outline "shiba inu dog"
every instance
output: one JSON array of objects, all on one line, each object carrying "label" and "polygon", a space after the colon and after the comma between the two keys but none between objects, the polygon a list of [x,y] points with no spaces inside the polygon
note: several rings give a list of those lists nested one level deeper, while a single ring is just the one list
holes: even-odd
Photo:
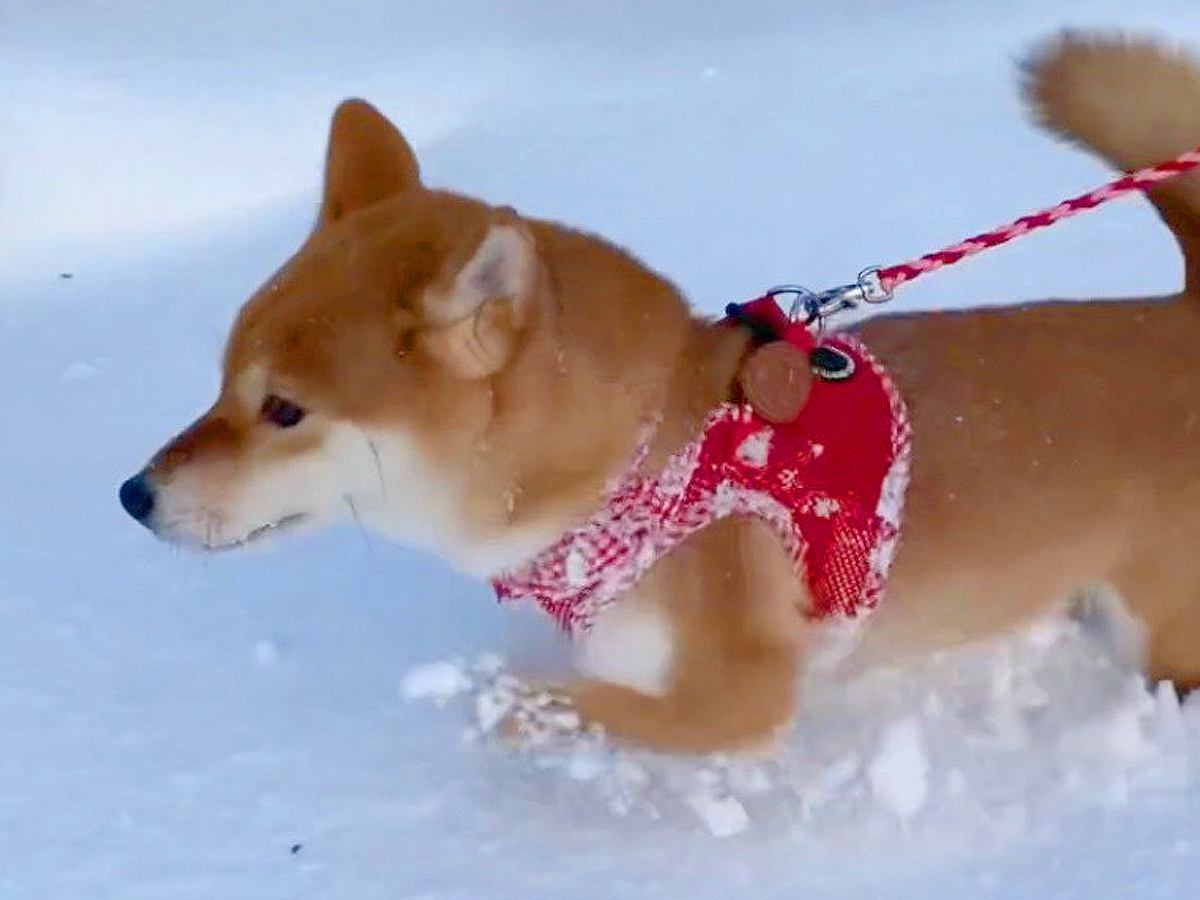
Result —
[{"label": "shiba inu dog", "polygon": [[[739,396],[739,373],[754,344],[750,331],[695,316],[672,283],[601,238],[422,184],[416,158],[400,132],[367,103],[350,99],[332,117],[319,221],[299,250],[242,308],[229,337],[220,392],[213,406],[120,488],[128,513],[163,539],[214,551],[350,515],[396,539],[430,549],[464,570],[485,577],[520,565],[593,513],[635,456],[653,470],[696,436],[712,409]],[[853,329],[897,383],[911,415],[912,459],[902,534],[884,597],[845,664],[857,667],[1001,633],[1092,587],[1113,587],[1144,626],[1147,674],[1190,687],[1200,679],[1200,248],[1200,175],[1162,183],[1149,196],[1183,248],[1187,285],[1177,297],[1083,304],[1056,302],[1015,307],[880,317]],[[792,718],[798,674],[823,632],[807,615],[807,590],[774,530],[758,519],[730,515],[695,533],[598,617],[579,643],[581,679],[562,688],[585,718],[626,739],[668,749],[711,750],[761,744]],[[1066,35],[1036,53],[1027,67],[1027,96],[1042,124],[1123,169],[1149,165],[1200,144],[1200,69],[1183,54],[1128,38]]]}]

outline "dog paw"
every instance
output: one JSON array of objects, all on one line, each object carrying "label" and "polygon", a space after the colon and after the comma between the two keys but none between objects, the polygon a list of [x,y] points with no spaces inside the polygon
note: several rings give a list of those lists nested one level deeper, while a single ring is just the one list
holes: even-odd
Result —
[{"label": "dog paw", "polygon": [[501,675],[479,692],[476,704],[477,725],[481,733],[494,734],[509,744],[521,747],[534,747],[571,740],[583,732],[582,721],[569,694],[564,690],[555,686],[526,683],[510,675]]}]

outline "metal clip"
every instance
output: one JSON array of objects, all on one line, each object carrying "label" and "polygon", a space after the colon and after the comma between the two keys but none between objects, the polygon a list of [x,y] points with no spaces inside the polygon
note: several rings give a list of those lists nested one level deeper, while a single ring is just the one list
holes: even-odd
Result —
[{"label": "metal clip", "polygon": [[873,266],[861,271],[858,276],[857,284],[862,289],[864,302],[871,304],[880,304],[885,303],[893,299],[894,293],[883,283],[881,267]]},{"label": "metal clip", "polygon": [[781,285],[773,288],[767,292],[768,296],[794,295],[787,317],[793,321],[803,321],[810,326],[815,325],[818,331],[822,331],[826,319],[841,312],[855,309],[861,304],[880,304],[891,300],[893,295],[883,284],[878,266],[862,270],[855,283],[843,285],[817,293],[798,285]]},{"label": "metal clip", "polygon": [[873,267],[862,270],[855,283],[839,286],[820,293],[818,299],[823,308],[834,307],[828,311],[833,313],[846,309],[856,308],[860,303],[879,304],[892,300],[892,293],[886,289],[882,281],[879,267]]},{"label": "metal clip", "polygon": [[820,301],[819,296],[807,288],[800,285],[786,284],[775,286],[767,291],[766,295],[779,302],[781,297],[792,295],[793,299],[787,311],[788,319],[793,322],[803,320],[809,325],[813,321],[814,312],[818,309]]}]

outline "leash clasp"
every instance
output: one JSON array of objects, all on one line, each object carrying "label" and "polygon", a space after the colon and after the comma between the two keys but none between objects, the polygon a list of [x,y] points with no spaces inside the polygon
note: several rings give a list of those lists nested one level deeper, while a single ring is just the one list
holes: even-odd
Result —
[{"label": "leash clasp", "polygon": [[877,266],[866,268],[860,272],[855,283],[838,287],[826,292],[819,296],[833,295],[837,298],[846,300],[856,305],[857,303],[880,304],[890,301],[893,297],[893,293],[885,285],[882,279],[882,270]]},{"label": "leash clasp", "polygon": [[810,326],[815,325],[818,331],[823,331],[825,320],[841,312],[852,310],[863,304],[882,304],[892,299],[893,293],[883,284],[880,267],[870,267],[860,272],[856,282],[839,286],[817,293],[798,285],[780,285],[769,290],[766,295],[776,298],[789,295],[794,298],[788,311],[788,318],[793,321],[801,321]]}]

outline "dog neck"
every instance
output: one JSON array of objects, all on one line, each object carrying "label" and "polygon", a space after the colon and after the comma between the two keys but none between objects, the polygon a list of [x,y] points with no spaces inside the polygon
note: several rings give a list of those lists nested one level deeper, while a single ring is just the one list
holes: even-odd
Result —
[{"label": "dog neck", "polygon": [[618,249],[593,238],[543,224],[537,232],[551,293],[516,362],[493,384],[494,412],[486,437],[488,482],[468,490],[471,520],[480,523],[484,547],[468,567],[478,574],[489,574],[527,559],[565,530],[590,517],[612,486],[627,472],[641,444],[647,447],[646,466],[657,466],[696,435],[709,411],[728,398],[750,339],[744,330],[693,317],[678,290]]}]

